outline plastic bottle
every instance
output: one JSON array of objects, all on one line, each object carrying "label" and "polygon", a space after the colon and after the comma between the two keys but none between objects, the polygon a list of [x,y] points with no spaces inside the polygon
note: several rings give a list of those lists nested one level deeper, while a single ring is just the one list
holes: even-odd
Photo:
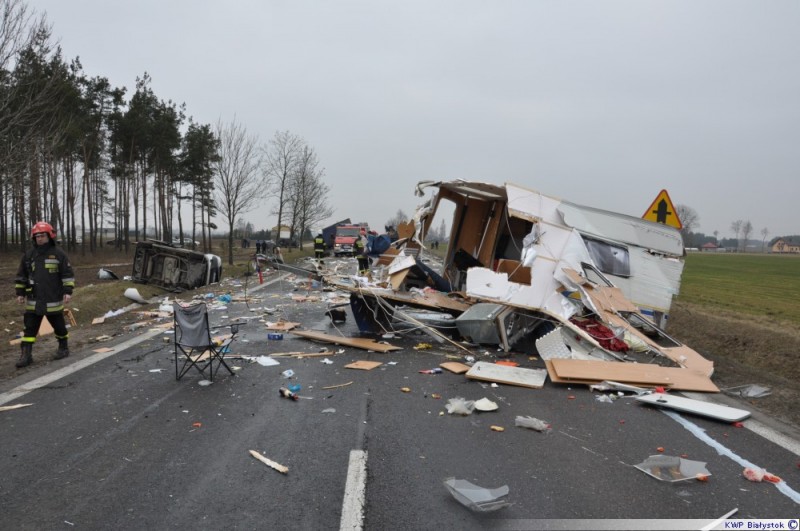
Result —
[{"label": "plastic bottle", "polygon": [[279,391],[280,396],[286,398],[293,400],[298,400],[298,396],[285,387],[281,387]]}]

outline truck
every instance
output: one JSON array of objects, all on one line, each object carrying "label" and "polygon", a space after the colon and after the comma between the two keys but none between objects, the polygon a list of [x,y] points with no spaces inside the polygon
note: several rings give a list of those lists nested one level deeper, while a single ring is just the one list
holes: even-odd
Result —
[{"label": "truck", "polygon": [[338,226],[343,225],[349,225],[352,223],[349,217],[345,219],[330,225],[322,229],[321,232],[325,245],[326,251],[332,251],[334,247],[335,242],[336,230]]},{"label": "truck", "polygon": [[365,222],[360,224],[346,224],[338,225],[336,228],[333,252],[335,256],[353,256],[355,252],[355,241],[360,236],[360,232],[362,228],[369,230]]}]

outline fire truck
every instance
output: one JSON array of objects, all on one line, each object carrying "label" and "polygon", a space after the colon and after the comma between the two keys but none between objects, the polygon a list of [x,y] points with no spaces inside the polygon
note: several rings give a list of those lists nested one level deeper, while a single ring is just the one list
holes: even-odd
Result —
[{"label": "fire truck", "polygon": [[353,256],[355,252],[355,240],[359,237],[361,229],[369,230],[366,223],[360,224],[344,224],[336,226],[335,240],[334,238],[333,252],[335,256],[343,256],[341,255]]}]

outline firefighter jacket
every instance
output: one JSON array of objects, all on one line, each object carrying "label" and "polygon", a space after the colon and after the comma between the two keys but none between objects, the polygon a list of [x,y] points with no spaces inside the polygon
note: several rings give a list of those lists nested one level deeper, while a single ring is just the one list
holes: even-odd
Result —
[{"label": "firefighter jacket", "polygon": [[15,281],[16,296],[26,296],[25,311],[43,315],[55,313],[63,311],[63,296],[67,294],[71,295],[75,284],[74,273],[70,262],[65,252],[51,241],[46,244],[38,246],[34,245],[32,249],[28,250],[22,258]]},{"label": "firefighter jacket", "polygon": [[314,247],[315,251],[324,251],[325,249],[325,245],[324,238],[320,235],[316,236],[314,242]]},{"label": "firefighter jacket", "polygon": [[368,241],[366,236],[361,235],[354,241],[354,255],[359,256],[366,257],[368,254],[368,247],[367,245]]}]

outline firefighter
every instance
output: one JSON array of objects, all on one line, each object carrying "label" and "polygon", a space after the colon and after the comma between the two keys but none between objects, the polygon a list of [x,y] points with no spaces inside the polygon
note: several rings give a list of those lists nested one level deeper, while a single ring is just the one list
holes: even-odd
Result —
[{"label": "firefighter", "polygon": [[325,251],[325,244],[324,239],[322,233],[318,233],[314,240],[314,247],[315,255],[316,259],[322,263],[324,257]]},{"label": "firefighter", "polygon": [[369,272],[369,260],[367,242],[366,229],[361,228],[359,236],[354,243],[355,248],[354,252],[357,258],[358,264],[358,274],[362,276],[367,276]]},{"label": "firefighter", "polygon": [[53,227],[48,223],[40,221],[33,226],[31,233],[34,245],[22,258],[15,281],[15,289],[18,303],[25,303],[24,322],[24,330],[21,345],[21,355],[15,366],[21,368],[29,365],[33,362],[32,351],[42,320],[46,316],[53,329],[58,342],[58,349],[53,355],[54,361],[69,356],[68,335],[64,314],[64,305],[70,302],[75,283],[74,273],[68,257],[62,249],[56,246],[56,233]]}]

